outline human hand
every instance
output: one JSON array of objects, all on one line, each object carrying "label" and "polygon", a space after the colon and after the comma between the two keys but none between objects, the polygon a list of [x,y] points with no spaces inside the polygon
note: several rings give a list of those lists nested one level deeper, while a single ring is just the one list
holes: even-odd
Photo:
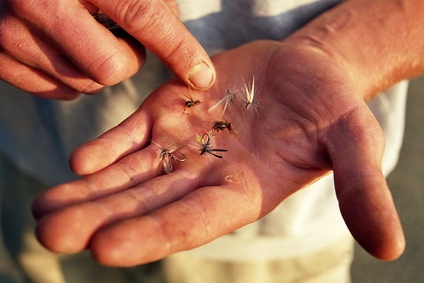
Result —
[{"label": "human hand", "polygon": [[[178,251],[194,248],[256,220],[267,214],[291,194],[324,176],[333,169],[337,194],[343,216],[354,237],[368,252],[381,259],[390,260],[399,256],[404,248],[403,232],[384,177],[381,171],[381,160],[384,144],[381,128],[342,67],[325,53],[308,46],[284,44],[270,41],[258,41],[224,53],[213,58],[219,77],[214,86],[202,96],[174,81],[163,86],[148,97],[139,110],[115,128],[100,137],[81,146],[72,155],[71,166],[78,173],[86,176],[80,180],[57,186],[45,192],[34,202],[33,211],[38,220],[37,233],[39,239],[47,248],[57,252],[74,253],[89,247],[97,260],[104,264],[118,266],[129,266],[156,260]],[[228,89],[233,90],[236,95],[235,103],[229,102],[222,118],[223,103],[208,113],[215,103],[224,97]],[[223,119],[231,123],[233,131],[209,131],[214,121]],[[247,110],[243,84],[254,86],[255,102]],[[160,154],[172,161],[173,171],[164,175],[160,174]],[[202,101],[191,108],[184,107],[186,102],[180,97],[180,93],[189,93],[193,99]],[[207,135],[200,144],[194,137],[208,132],[213,144],[206,150]],[[172,149],[176,159],[159,148],[170,149],[170,143],[180,147]],[[224,149],[228,152],[214,152],[213,149]]]},{"label": "human hand", "polygon": [[[214,71],[210,59],[197,41],[178,19],[176,0],[144,1],[104,1],[64,0],[47,2],[42,0],[4,0],[0,12],[0,79],[29,92],[43,97],[59,99],[74,99],[81,93],[93,93],[99,91],[104,85],[112,85],[132,76],[140,69],[146,59],[143,45],[157,56],[185,83],[194,88],[201,89],[209,87],[214,78]],[[134,37],[116,37],[92,17],[96,13],[100,9]]]}]

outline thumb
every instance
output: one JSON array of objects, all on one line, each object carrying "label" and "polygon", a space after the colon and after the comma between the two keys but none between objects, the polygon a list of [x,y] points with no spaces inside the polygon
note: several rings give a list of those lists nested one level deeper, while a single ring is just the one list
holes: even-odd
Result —
[{"label": "thumb", "polygon": [[352,235],[362,247],[372,255],[383,260],[393,260],[397,258],[403,253],[405,246],[405,241],[399,218],[390,192],[386,181],[381,169],[381,163],[384,146],[384,137],[381,129],[371,112],[367,109],[355,111],[339,122],[335,128],[331,144],[329,150],[333,165],[336,192],[342,215]]},{"label": "thumb", "polygon": [[149,1],[141,1],[137,0],[125,1],[106,1],[94,0],[93,3],[101,10],[163,61],[174,73],[178,77],[188,85],[196,89],[207,89],[212,85],[215,79],[215,71],[212,63],[206,52],[200,44],[177,17],[175,11],[175,4],[171,5],[169,0]]}]

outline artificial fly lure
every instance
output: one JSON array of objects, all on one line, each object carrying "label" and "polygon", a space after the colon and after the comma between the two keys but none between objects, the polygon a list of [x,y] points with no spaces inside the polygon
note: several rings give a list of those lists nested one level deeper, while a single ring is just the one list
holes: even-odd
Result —
[{"label": "artificial fly lure", "polygon": [[218,102],[208,109],[208,113],[209,113],[215,110],[219,105],[224,104],[223,109],[221,114],[221,118],[223,116],[229,104],[230,103],[234,103],[234,102],[236,98],[235,94],[229,89],[228,88],[226,95],[220,100]]},{"label": "artificial fly lure", "polygon": [[234,128],[230,122],[222,121],[215,121],[214,123],[213,121],[213,126],[211,130],[212,134],[213,135],[220,131],[224,131],[226,128],[229,132],[229,133],[234,135],[237,136],[236,132]]},{"label": "artificial fly lure", "polygon": [[215,153],[216,152],[226,152],[229,150],[223,149],[215,149],[211,147],[211,139],[209,135],[210,134],[205,133],[201,136],[197,134],[196,133],[196,138],[197,142],[201,145],[201,150],[200,155],[205,155],[203,154],[208,153],[220,159],[222,158],[222,156]]},{"label": "artificial fly lure", "polygon": [[179,94],[180,98],[181,98],[185,101],[184,106],[183,114],[184,114],[188,113],[186,112],[187,108],[191,108],[194,107],[200,103],[200,101],[198,100],[194,100],[191,96],[182,94]]},{"label": "artificial fly lure", "polygon": [[172,161],[183,162],[187,160],[186,155],[176,150],[180,147],[173,145],[172,145],[167,149],[161,146],[157,143],[155,141],[151,140],[152,143],[159,147],[159,153],[156,160],[156,166],[160,164],[161,166],[161,170],[164,174],[168,174],[172,172],[173,172],[173,166]]},{"label": "artificial fly lure", "polygon": [[246,101],[245,108],[247,109],[251,108],[256,109],[256,108],[259,104],[259,102],[254,98],[255,94],[255,81],[253,77],[252,85],[250,87],[246,84],[244,84],[244,91],[246,95],[246,98],[245,103]]}]

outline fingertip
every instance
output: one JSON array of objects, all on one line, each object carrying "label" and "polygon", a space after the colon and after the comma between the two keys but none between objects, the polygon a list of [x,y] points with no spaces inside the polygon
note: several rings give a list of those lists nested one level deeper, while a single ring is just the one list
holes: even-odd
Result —
[{"label": "fingertip", "polygon": [[353,188],[343,190],[338,196],[341,212],[350,231],[360,246],[373,256],[381,260],[387,261],[391,261],[400,257],[405,249],[405,239],[401,223],[394,204],[390,191],[384,178],[381,174],[373,177],[363,177]]},{"label": "fingertip", "polygon": [[90,248],[92,256],[94,259],[103,265],[117,267],[131,267],[145,262],[134,259],[139,257],[138,251],[138,247],[134,246],[136,244],[130,240],[131,236],[124,234],[115,232],[112,224],[110,227],[106,227],[102,229],[94,235],[90,243]]},{"label": "fingertip", "polygon": [[114,242],[107,238],[100,236],[95,235],[90,244],[90,248],[91,254],[94,259],[101,264],[105,266],[122,267],[129,267],[132,265],[124,264],[124,260],[122,255],[122,251],[119,244],[115,246]]},{"label": "fingertip", "polygon": [[90,240],[93,234],[104,223],[111,214],[98,204],[89,202],[81,205],[70,206],[51,213],[41,218],[36,227],[36,235],[41,244],[53,252],[67,254],[80,252],[86,249],[89,245]]},{"label": "fingertip", "polygon": [[204,61],[199,64],[195,65],[189,72],[188,79],[188,81],[193,88],[201,90],[205,90],[210,88],[213,84],[215,80],[216,76],[216,74],[214,68],[209,64]]},{"label": "fingertip", "polygon": [[45,199],[44,193],[43,193],[37,197],[32,203],[31,210],[33,217],[37,220],[41,219],[41,217],[47,213],[50,209],[48,204],[46,204]]},{"label": "fingertip", "polygon": [[69,165],[72,171],[77,174],[80,175],[85,175],[85,174],[87,171],[84,160],[81,160],[81,150],[82,149],[78,148],[71,152],[69,159]]},{"label": "fingertip", "polygon": [[72,171],[77,174],[83,176],[91,174],[97,172],[105,167],[102,157],[101,159],[102,153],[103,152],[99,152],[98,147],[91,144],[91,142],[87,142],[84,146],[79,147],[72,152],[69,159],[69,164]]},{"label": "fingertip", "polygon": [[375,256],[378,258],[385,261],[393,261],[397,259],[404,253],[406,246],[406,242],[404,237],[403,232],[398,235],[393,237],[394,241],[388,245],[387,246],[383,251]]},{"label": "fingertip", "polygon": [[58,185],[48,190],[41,193],[33,202],[31,207],[33,216],[37,220],[41,219],[44,216],[64,207],[72,204],[77,203],[86,198],[86,195],[83,190],[79,190],[80,187],[78,185],[84,180],[78,180],[71,183],[66,183]]},{"label": "fingertip", "polygon": [[94,234],[89,245],[93,258],[102,264],[107,266],[122,267],[130,267],[159,260],[169,255],[168,245],[167,242],[163,242],[162,235],[157,233],[159,228],[156,221],[149,217],[142,217],[129,219],[103,227]]},{"label": "fingertip", "polygon": [[79,252],[86,248],[86,243],[78,240],[79,229],[75,229],[74,225],[69,225],[60,217],[55,217],[55,213],[51,215],[48,215],[40,219],[36,226],[35,233],[38,240],[44,247],[53,252],[63,254],[69,254]]},{"label": "fingertip", "polygon": [[59,238],[54,235],[49,228],[48,225],[45,225],[46,221],[46,217],[39,220],[36,226],[35,231],[35,235],[40,244],[47,249],[53,252],[55,252],[59,253],[60,251],[61,250],[56,247],[58,246],[57,242],[56,242]]},{"label": "fingertip", "polygon": [[361,237],[357,237],[358,244],[371,255],[378,259],[385,261],[393,261],[399,258],[403,253],[405,249],[406,244],[402,229],[391,231],[389,235],[374,235],[374,237],[370,237],[367,239],[361,239]]}]

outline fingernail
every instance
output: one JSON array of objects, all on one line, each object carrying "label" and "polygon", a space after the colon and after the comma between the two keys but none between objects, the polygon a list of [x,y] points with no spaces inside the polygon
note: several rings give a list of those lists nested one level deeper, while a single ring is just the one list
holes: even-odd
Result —
[{"label": "fingernail", "polygon": [[193,67],[190,72],[188,78],[191,84],[195,87],[201,89],[205,89],[211,86],[214,80],[214,74],[212,69],[209,65],[204,62],[201,63]]}]

